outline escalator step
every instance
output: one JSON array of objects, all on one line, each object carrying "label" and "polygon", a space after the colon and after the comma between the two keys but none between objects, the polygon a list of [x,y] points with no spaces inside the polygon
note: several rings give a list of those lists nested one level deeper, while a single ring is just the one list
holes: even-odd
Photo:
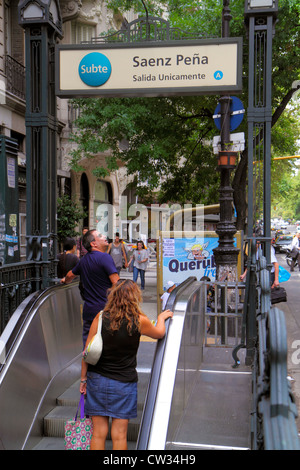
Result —
[{"label": "escalator step", "polygon": [[40,442],[32,449],[35,450],[46,450],[50,451],[57,450],[64,450],[64,439],[60,437],[45,437],[40,440]]},{"label": "escalator step", "polygon": [[[33,450],[37,450],[42,451],[46,450],[47,451],[61,450],[65,450],[64,445],[64,438],[44,437],[37,445]],[[128,450],[135,450],[136,448],[136,442],[134,441],[128,441]],[[112,450],[112,441],[108,440],[106,442],[106,450]]]},{"label": "escalator step", "polygon": [[71,406],[78,407],[78,406],[80,395],[79,393],[80,379],[77,381],[61,395],[57,398],[57,405],[60,406]]},{"label": "escalator step", "polygon": [[[56,406],[44,419],[44,435],[48,437],[64,437],[64,431],[65,421],[70,419],[74,419],[77,410],[77,406]],[[136,441],[138,436],[139,428],[141,417],[142,411],[138,411],[138,417],[129,421],[128,432],[128,440]]]},{"label": "escalator step", "polygon": [[75,415],[76,415],[77,407],[71,406],[57,406],[46,416],[44,418],[44,435],[48,437],[64,437],[64,425],[66,420],[74,419]]},{"label": "escalator step", "polygon": [[[64,450],[64,433],[65,421],[75,418],[80,396],[79,392],[80,378],[61,395],[56,399],[57,405],[48,415],[44,417],[44,436],[39,443],[35,446],[35,450]],[[140,423],[150,376],[150,371],[149,364],[151,363],[155,345],[150,344],[145,348],[143,343],[140,348],[139,365],[137,368],[138,374],[138,402],[137,406],[138,414],[137,418],[129,421],[128,432],[128,447],[131,451],[135,449],[139,431]],[[112,444],[110,440],[110,432],[107,442],[107,449],[112,449]],[[150,351],[148,346],[151,346]]]}]

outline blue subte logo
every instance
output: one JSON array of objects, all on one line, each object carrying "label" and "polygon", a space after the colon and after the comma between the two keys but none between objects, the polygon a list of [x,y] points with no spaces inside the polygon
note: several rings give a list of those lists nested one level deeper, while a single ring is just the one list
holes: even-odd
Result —
[{"label": "blue subte logo", "polygon": [[111,74],[111,64],[108,58],[104,54],[97,52],[92,52],[83,57],[79,65],[78,71],[81,79],[86,85],[95,87],[100,86],[107,82]]}]

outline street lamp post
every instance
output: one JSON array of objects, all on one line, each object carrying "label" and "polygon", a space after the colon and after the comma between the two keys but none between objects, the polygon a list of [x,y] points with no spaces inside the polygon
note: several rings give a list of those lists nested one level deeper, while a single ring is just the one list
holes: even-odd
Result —
[{"label": "street lamp post", "polygon": [[26,112],[25,116],[26,134],[26,169],[27,191],[27,260],[41,262],[43,267],[42,281],[43,287],[47,287],[50,278],[54,278],[56,274],[56,183],[57,173],[56,168],[57,128],[55,84],[55,44],[58,38],[62,38],[62,22],[58,0],[21,0],[18,7],[19,23],[25,30],[26,87]]},{"label": "street lamp post", "polygon": [[[233,190],[231,186],[231,173],[235,166],[237,153],[230,150],[231,145],[230,140],[230,108],[231,98],[227,94],[220,97],[221,111],[221,150],[218,156],[218,168],[221,178],[219,193],[220,193],[220,220],[217,226],[216,232],[219,236],[219,242],[218,247],[213,250],[217,268],[216,279],[219,281],[227,280],[228,281],[237,281],[237,262],[239,250],[234,245],[234,236],[236,229],[233,219]],[[222,37],[229,37],[229,23],[231,19],[229,4],[229,0],[223,0],[222,31]]]}]

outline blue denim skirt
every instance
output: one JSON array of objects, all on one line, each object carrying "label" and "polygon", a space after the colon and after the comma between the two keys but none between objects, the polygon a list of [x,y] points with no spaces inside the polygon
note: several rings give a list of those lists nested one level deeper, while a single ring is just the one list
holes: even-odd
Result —
[{"label": "blue denim skirt", "polygon": [[89,416],[108,416],[113,418],[126,419],[132,419],[137,417],[137,382],[132,382],[126,383],[111,379],[94,372],[88,372],[87,377],[87,393],[85,407],[85,414]]}]

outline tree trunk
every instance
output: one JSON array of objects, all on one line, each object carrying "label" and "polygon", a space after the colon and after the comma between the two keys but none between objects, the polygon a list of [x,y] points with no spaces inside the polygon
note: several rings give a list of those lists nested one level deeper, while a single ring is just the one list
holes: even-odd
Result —
[{"label": "tree trunk", "polygon": [[[236,169],[232,184],[232,187],[234,191],[233,197],[237,215],[237,221],[236,226],[237,230],[244,230],[246,233],[247,207],[247,182],[248,170],[247,172],[248,164],[248,152],[247,148],[241,153],[241,159]],[[293,84],[292,88],[288,91],[274,112],[272,118],[272,127],[275,125],[286,108],[293,95],[300,90],[300,82],[298,81]],[[262,137],[262,132],[256,136],[255,144],[257,146]]]}]

